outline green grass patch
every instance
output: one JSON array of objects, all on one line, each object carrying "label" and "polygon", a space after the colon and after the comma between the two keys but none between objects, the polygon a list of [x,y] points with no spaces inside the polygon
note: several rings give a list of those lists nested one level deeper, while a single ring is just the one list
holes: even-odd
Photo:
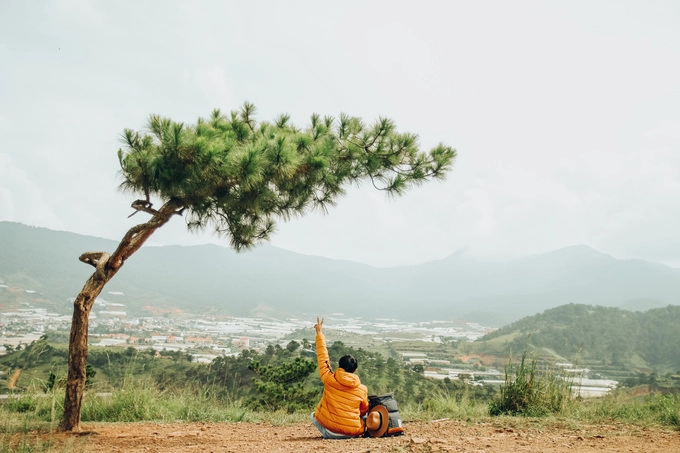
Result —
[{"label": "green grass patch", "polygon": [[477,401],[467,392],[448,392],[442,391],[425,399],[421,405],[417,406],[409,405],[405,405],[403,410],[400,409],[403,418],[410,419],[427,419],[432,420],[437,419],[448,418],[466,420],[475,420],[483,417],[487,415],[487,405]]},{"label": "green grass patch", "polygon": [[667,427],[680,430],[680,399],[677,395],[653,393],[645,396],[635,396],[630,392],[618,390],[596,400],[586,400],[572,406],[565,412],[565,416],[571,419],[584,421],[590,424],[606,423],[613,421],[645,426]]},{"label": "green grass patch", "polygon": [[252,412],[242,408],[240,404],[216,397],[213,393],[201,388],[189,388],[178,390],[160,390],[151,378],[128,378],[121,389],[113,390],[110,394],[100,395],[90,392],[86,396],[83,401],[81,416],[83,422],[136,422],[145,421],[168,422],[225,421],[253,421]]}]

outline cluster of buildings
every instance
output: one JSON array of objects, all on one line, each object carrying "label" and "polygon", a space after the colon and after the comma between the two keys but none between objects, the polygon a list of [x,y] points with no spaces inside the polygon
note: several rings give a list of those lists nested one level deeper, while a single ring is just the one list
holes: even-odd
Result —
[{"label": "cluster of buildings", "polygon": [[[91,312],[89,322],[89,341],[92,346],[112,346],[116,345],[192,352],[199,352],[208,361],[212,355],[237,354],[243,349],[253,349],[263,351],[271,344],[285,345],[293,332],[300,331],[309,332],[307,341],[314,342],[313,326],[315,319],[298,319],[274,320],[257,318],[216,316],[203,316],[175,313],[171,315],[141,316],[128,316],[124,302],[124,293],[111,292],[96,300]],[[349,345],[356,336],[370,336],[373,342],[391,342],[415,339],[428,342],[440,342],[446,339],[473,341],[491,330],[474,323],[433,321],[429,322],[407,322],[390,319],[367,320],[347,317],[340,313],[333,313],[326,316],[325,329],[337,331]],[[46,309],[24,303],[21,307],[0,313],[0,355],[6,345],[14,348],[22,344],[26,345],[39,338],[47,332],[70,332],[71,316],[51,312]]]},{"label": "cluster of buildings", "polygon": [[[283,347],[294,337],[305,347],[305,342],[314,343],[314,319],[291,318],[284,320],[220,316],[201,316],[177,313],[171,315],[141,316],[128,316],[125,304],[119,301],[125,296],[119,292],[109,292],[106,299],[100,298],[95,301],[89,320],[89,341],[91,346],[119,346],[143,349],[154,348],[160,357],[167,357],[163,351],[181,351],[192,355],[195,361],[208,363],[218,356],[237,355],[244,349],[266,350],[267,346],[277,344]],[[439,343],[450,341],[473,341],[494,330],[475,323],[460,321],[446,321],[412,322],[389,319],[369,320],[347,317],[341,313],[332,313],[325,316],[325,331],[331,330],[349,346],[358,338],[370,337],[371,344],[416,341]],[[17,348],[37,340],[47,332],[70,332],[72,316],[49,312],[48,309],[23,304],[18,308],[0,313],[0,354],[4,354],[7,348]],[[453,366],[450,360],[430,358],[426,353],[401,351],[403,362],[414,366],[421,365],[425,376],[435,379],[456,379],[479,385],[503,383],[503,372],[488,366],[471,368],[467,362],[481,359],[477,357],[463,357],[463,367]],[[600,396],[616,386],[617,381],[587,379],[587,369],[572,375],[581,390],[581,396]],[[567,373],[573,367],[562,364]]]}]

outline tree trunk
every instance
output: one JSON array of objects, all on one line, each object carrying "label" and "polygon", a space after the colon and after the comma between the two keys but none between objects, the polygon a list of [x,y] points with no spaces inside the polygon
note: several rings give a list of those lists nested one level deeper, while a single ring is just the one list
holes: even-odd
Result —
[{"label": "tree trunk", "polygon": [[106,283],[114,276],[123,265],[125,260],[140,248],[156,229],[167,223],[173,214],[181,214],[181,204],[174,200],[167,201],[159,211],[151,209],[150,204],[142,200],[138,200],[132,204],[132,208],[150,213],[154,216],[146,223],[135,226],[128,231],[113,255],[103,252],[84,253],[79,259],[83,262],[95,266],[96,270],[88,280],[74,302],[74,309],[69,340],[68,374],[65,392],[64,413],[57,429],[61,431],[68,431],[77,432],[81,430],[80,425],[82,401],[85,389],[88,345],[88,333],[89,315],[96,299],[103,289]]},{"label": "tree trunk", "polygon": [[103,279],[95,272],[88,280],[80,293],[75,300],[69,342],[68,373],[63,417],[58,427],[59,431],[80,431],[81,408],[86,379],[86,371],[88,347],[88,330],[89,316],[94,302],[103,289],[108,279]]}]

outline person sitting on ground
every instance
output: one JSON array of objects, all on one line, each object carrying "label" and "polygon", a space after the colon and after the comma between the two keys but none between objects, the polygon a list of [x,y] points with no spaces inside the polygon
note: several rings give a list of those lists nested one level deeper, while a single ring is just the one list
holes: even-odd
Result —
[{"label": "person sitting on ground", "polygon": [[324,391],[321,399],[315,410],[311,415],[312,422],[319,430],[324,438],[331,439],[339,439],[357,437],[364,435],[365,427],[363,417],[369,409],[367,386],[361,384],[360,378],[355,373],[358,364],[356,359],[350,355],[343,356],[339,361],[339,367],[334,373],[332,370],[324,335],[322,331],[323,318],[317,318],[317,322],[314,327],[316,331],[316,352],[319,371],[321,379],[324,384]]}]

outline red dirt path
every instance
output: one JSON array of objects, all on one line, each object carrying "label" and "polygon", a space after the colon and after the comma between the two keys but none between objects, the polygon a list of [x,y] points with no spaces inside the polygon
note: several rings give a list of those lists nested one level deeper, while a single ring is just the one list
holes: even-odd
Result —
[{"label": "red dirt path", "polygon": [[218,452],[244,453],[267,452],[295,453],[306,452],[342,453],[395,452],[473,452],[477,453],[522,452],[572,453],[577,452],[638,452],[661,453],[680,452],[680,431],[650,429],[615,423],[607,425],[590,426],[573,429],[559,427],[541,428],[512,428],[483,423],[470,425],[456,420],[406,422],[404,436],[377,439],[367,438],[344,440],[324,440],[310,422],[288,426],[274,426],[264,423],[177,423],[155,424],[150,423],[100,424],[87,423],[82,425],[86,432],[79,434],[52,433],[37,435],[40,439],[51,443],[50,451],[111,452]]}]

